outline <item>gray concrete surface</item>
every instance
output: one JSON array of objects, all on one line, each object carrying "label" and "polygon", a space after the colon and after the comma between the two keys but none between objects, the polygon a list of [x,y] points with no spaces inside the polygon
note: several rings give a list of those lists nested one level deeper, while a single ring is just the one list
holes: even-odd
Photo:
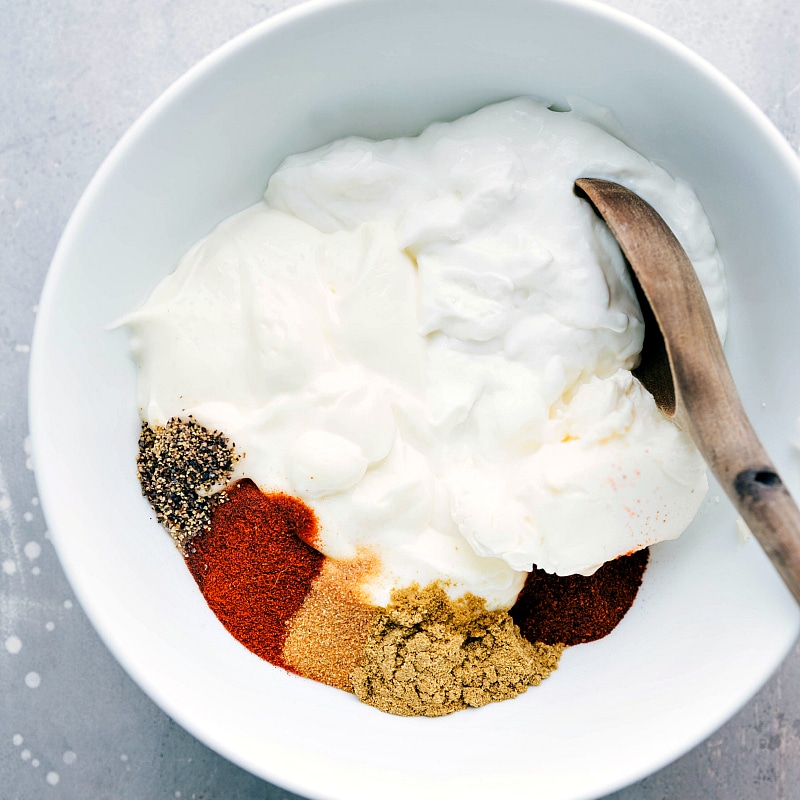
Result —
[{"label": "gray concrete surface", "polygon": [[[0,566],[0,800],[79,799],[277,800],[294,796],[255,778],[204,747],[176,725],[133,684],[99,640],[72,595],[47,536],[27,451],[26,384],[29,348],[39,292],[57,240],[78,197],[110,148],[153,99],[198,59],[240,31],[295,2],[287,0],[0,0]],[[779,800],[800,798],[800,651],[798,647],[755,699],[721,730],[668,768],[612,796],[614,800],[720,799]],[[796,149],[800,146],[800,3],[792,0],[615,0],[609,3],[655,25],[699,52],[736,82],[765,111]]]}]

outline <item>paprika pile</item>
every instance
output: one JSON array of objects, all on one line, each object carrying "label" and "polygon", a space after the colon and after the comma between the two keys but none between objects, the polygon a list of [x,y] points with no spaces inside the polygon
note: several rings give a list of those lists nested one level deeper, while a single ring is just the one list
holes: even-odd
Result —
[{"label": "paprika pile", "polygon": [[204,535],[193,540],[186,550],[186,562],[208,605],[228,631],[240,642],[257,655],[276,665],[290,669],[283,656],[283,645],[288,633],[287,624],[300,609],[323,565],[324,557],[302,540],[312,539],[317,524],[313,512],[300,501],[282,494],[264,495],[251,480],[242,480],[226,491],[227,501],[214,506],[210,528]]}]

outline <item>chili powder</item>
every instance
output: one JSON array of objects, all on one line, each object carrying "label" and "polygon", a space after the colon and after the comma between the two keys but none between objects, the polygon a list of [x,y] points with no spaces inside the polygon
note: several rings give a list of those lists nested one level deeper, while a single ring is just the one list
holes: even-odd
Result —
[{"label": "chili powder", "polygon": [[295,672],[282,656],[283,646],[288,633],[287,623],[301,607],[323,565],[324,556],[304,542],[314,540],[317,529],[316,515],[302,501],[280,493],[265,494],[251,481],[245,478],[226,491],[226,501],[214,506],[209,529],[187,545],[185,556],[188,567],[208,605],[228,631],[241,643],[257,655],[278,666]]},{"label": "chili powder", "polygon": [[559,576],[537,569],[530,573],[516,603],[509,613],[519,627],[523,637],[532,642],[572,645],[589,642],[605,637],[619,624],[634,602],[648,562],[649,550],[643,550],[620,557],[603,565],[591,576]]}]

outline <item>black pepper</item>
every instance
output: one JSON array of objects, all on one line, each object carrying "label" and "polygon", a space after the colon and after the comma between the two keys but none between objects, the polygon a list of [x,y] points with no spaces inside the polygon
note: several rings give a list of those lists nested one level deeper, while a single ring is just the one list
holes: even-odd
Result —
[{"label": "black pepper", "polygon": [[138,445],[137,472],[142,491],[156,513],[156,518],[166,529],[181,549],[189,540],[205,531],[210,526],[212,507],[226,498],[225,494],[218,491],[229,482],[237,457],[232,446],[224,435],[217,431],[211,431],[192,419],[184,420],[173,416],[164,426],[151,427],[146,421],[142,425]]}]

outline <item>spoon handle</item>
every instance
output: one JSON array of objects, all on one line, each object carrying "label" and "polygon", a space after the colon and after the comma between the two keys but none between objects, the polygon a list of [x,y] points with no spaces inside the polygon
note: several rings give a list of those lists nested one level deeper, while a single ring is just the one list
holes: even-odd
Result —
[{"label": "spoon handle", "polygon": [[[800,605],[800,510],[789,493],[750,422],[735,385],[700,282],[685,252],[670,232],[679,253],[673,255],[681,286],[676,314],[657,314],[668,348],[674,387],[676,422],[688,432],[723,489],[772,562],[796,600]],[[665,290],[663,286],[655,288],[650,280],[650,290],[659,293]],[[668,288],[675,299],[675,285]]]},{"label": "spoon handle", "polygon": [[616,183],[592,177],[576,180],[576,194],[587,198],[607,224],[626,256],[646,320],[642,367],[636,374],[667,416],[689,433],[710,468],[794,596],[800,604],[800,511],[788,492],[749,421],[733,381],[702,286],[682,246],[659,214],[637,194]]},{"label": "spoon handle", "polygon": [[[705,417],[714,414],[716,418],[715,425],[699,424],[694,420],[686,427],[711,470],[745,522],[757,539],[799,604],[800,602],[800,510],[789,493],[752,427],[737,395],[727,396],[728,401],[707,410]],[[732,381],[724,360],[717,368],[726,375],[709,376],[709,390]]]}]

